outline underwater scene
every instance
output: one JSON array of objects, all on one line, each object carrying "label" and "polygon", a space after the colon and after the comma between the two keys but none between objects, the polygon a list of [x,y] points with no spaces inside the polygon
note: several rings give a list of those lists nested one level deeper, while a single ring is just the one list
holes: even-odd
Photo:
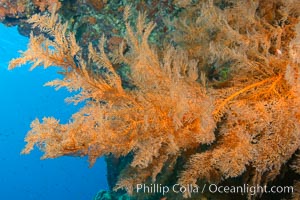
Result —
[{"label": "underwater scene", "polygon": [[300,0],[91,0],[0,0],[0,124],[0,200],[166,200],[300,200]]}]

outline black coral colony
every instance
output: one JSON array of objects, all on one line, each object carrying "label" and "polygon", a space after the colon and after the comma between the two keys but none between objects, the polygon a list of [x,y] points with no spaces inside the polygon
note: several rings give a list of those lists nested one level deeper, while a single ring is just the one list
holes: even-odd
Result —
[{"label": "black coral colony", "polygon": [[[28,50],[22,53],[22,57],[11,61],[10,69],[28,62],[32,62],[32,68],[39,67],[61,66],[63,79],[54,80],[46,84],[58,88],[65,87],[71,91],[79,91],[77,95],[66,100],[76,103],[84,102],[85,106],[72,116],[72,120],[66,124],[60,124],[58,120],[51,117],[33,121],[26,139],[27,144],[22,153],[28,153],[36,146],[45,152],[43,158],[53,158],[66,155],[88,156],[91,166],[100,156],[112,154],[117,157],[132,154],[132,160],[123,170],[114,189],[125,188],[131,195],[139,183],[153,183],[163,181],[163,172],[174,169],[178,162],[182,162],[184,166],[176,182],[180,185],[196,186],[199,181],[217,182],[242,175],[249,185],[265,184],[271,181],[279,174],[282,167],[296,153],[300,146],[300,82],[299,69],[300,43],[299,4],[296,0],[284,1],[269,1],[234,1],[225,8],[211,1],[204,1],[195,5],[178,1],[178,5],[185,9],[172,21],[165,20],[175,31],[171,33],[172,43],[159,48],[149,44],[148,38],[155,26],[151,21],[147,23],[145,14],[140,13],[133,26],[129,19],[131,10],[127,7],[124,12],[124,21],[127,32],[118,52],[107,54],[105,48],[105,37],[100,38],[98,47],[91,44],[88,48],[88,56],[83,56],[81,47],[77,44],[74,34],[68,30],[68,25],[62,23],[54,12],[47,15],[35,15],[28,21],[45,33],[38,36],[31,35]],[[116,70],[116,65],[129,66],[130,71],[127,75],[134,87],[128,89],[122,85],[122,79]],[[295,160],[290,167],[299,173],[299,157],[295,156]],[[192,192],[186,191],[182,196],[189,197]],[[275,4],[282,7],[274,8]]]}]

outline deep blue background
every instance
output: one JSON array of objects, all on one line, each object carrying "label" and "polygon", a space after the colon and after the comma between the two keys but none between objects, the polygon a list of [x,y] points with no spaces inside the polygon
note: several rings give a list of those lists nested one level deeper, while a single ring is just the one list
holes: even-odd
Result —
[{"label": "deep blue background", "polygon": [[42,119],[45,116],[53,116],[59,119],[63,123],[67,122],[72,114],[80,108],[65,103],[64,99],[71,95],[65,90],[60,90],[56,92],[52,87],[43,87],[44,83],[58,77],[55,68],[45,70],[41,68],[36,69],[31,72],[29,70],[29,66],[24,66],[11,71],[7,70],[9,60],[19,56],[18,50],[25,50],[29,39],[18,34],[16,27],[10,28],[0,24],[0,200],[17,200],[21,199],[28,200],[91,200],[100,189],[107,189],[106,172],[105,164],[103,159],[99,159],[92,168],[88,168],[88,163],[86,158],[69,157],[64,157],[56,159],[40,160],[42,153],[37,150],[28,155],[19,155],[25,144],[24,139],[27,132],[30,128],[30,122],[36,118]]}]

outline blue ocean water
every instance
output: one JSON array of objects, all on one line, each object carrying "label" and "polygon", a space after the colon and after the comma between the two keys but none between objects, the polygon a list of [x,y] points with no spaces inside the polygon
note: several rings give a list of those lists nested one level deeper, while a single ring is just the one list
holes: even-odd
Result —
[{"label": "blue ocean water", "polygon": [[64,157],[56,159],[40,160],[42,153],[37,150],[28,155],[19,155],[25,144],[24,139],[27,132],[30,128],[30,122],[36,118],[42,119],[45,116],[53,116],[59,119],[63,123],[67,122],[72,114],[80,108],[75,106],[66,104],[63,99],[71,95],[65,90],[56,91],[52,87],[43,87],[44,83],[58,77],[55,68],[45,70],[41,68],[36,69],[31,72],[29,70],[29,66],[24,66],[11,71],[6,70],[10,60],[19,56],[18,50],[25,50],[28,42],[28,38],[21,36],[15,27],[9,28],[0,23],[0,200],[17,200],[21,199],[28,200],[90,200],[101,189],[107,189],[106,170],[104,159],[99,159],[92,168],[88,168],[88,163],[86,158],[71,157]]}]

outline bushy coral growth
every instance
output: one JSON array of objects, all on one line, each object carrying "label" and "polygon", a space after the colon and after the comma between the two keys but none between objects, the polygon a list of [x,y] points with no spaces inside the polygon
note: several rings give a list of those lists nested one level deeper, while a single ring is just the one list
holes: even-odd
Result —
[{"label": "bushy coral growth", "polygon": [[[92,165],[99,156],[111,153],[118,156],[126,155],[130,152],[134,152],[135,156],[131,166],[145,172],[154,166],[159,167],[151,174],[154,179],[165,161],[179,155],[182,149],[195,148],[200,144],[211,143],[214,139],[213,131],[215,124],[211,114],[213,110],[213,100],[207,96],[203,87],[195,81],[198,77],[197,62],[193,60],[188,61],[186,53],[170,47],[165,53],[162,63],[156,53],[148,44],[147,40],[149,35],[154,27],[153,23],[145,24],[145,16],[141,14],[137,20],[136,31],[126,22],[128,34],[127,41],[132,50],[124,55],[121,47],[120,54],[115,56],[115,60],[128,64],[131,68],[131,79],[137,89],[131,90],[122,89],[121,80],[103,49],[104,38],[99,42],[98,53],[91,44],[89,50],[89,61],[84,61],[80,55],[79,49],[72,33],[66,33],[66,24],[57,23],[57,15],[53,14],[48,16],[34,16],[30,21],[41,28],[46,33],[56,38],[52,41],[43,36],[31,37],[29,49],[23,53],[23,57],[12,61],[10,67],[11,68],[29,61],[33,62],[32,69],[40,65],[45,67],[54,66],[61,66],[63,70],[61,73],[65,75],[63,80],[55,80],[45,84],[58,87],[66,87],[71,91],[81,90],[79,94],[67,100],[75,103],[86,100],[86,106],[73,116],[72,120],[69,124],[61,125],[55,118],[44,118],[42,123],[36,120],[32,123],[32,129],[29,133],[26,140],[28,144],[22,153],[29,153],[36,143],[45,153],[44,158],[51,158],[63,155],[73,154],[78,155],[88,155]],[[96,64],[99,72],[92,73],[91,68]],[[127,20],[129,13],[128,8],[125,12],[125,22]]]},{"label": "bushy coral growth", "polygon": [[[211,1],[198,6],[192,5],[186,9],[189,13],[183,13],[185,20],[180,19],[174,23],[179,31],[175,33],[175,41],[183,46],[188,47],[188,52],[191,58],[199,58],[201,69],[207,71],[210,78],[209,87],[209,93],[214,96],[216,100],[213,114],[217,122],[220,122],[218,141],[210,150],[192,156],[189,167],[182,175],[179,181],[184,184],[193,183],[200,177],[210,179],[212,174],[217,175],[216,179],[221,179],[238,176],[244,172],[247,166],[253,167],[258,175],[253,177],[252,184],[271,181],[278,174],[281,167],[293,154],[299,147],[299,76],[299,35],[295,37],[299,30],[295,29],[299,21],[299,4],[292,1],[287,2],[277,1],[268,2],[238,1],[226,5]],[[201,13],[196,18],[196,13]]]},{"label": "bushy coral growth", "polygon": [[[166,22],[177,31],[172,33],[174,46],[167,45],[162,49],[156,49],[148,44],[148,37],[155,25],[145,22],[145,14],[140,14],[134,27],[128,22],[129,8],[125,9],[124,19],[127,32],[126,42],[120,45],[119,52],[109,56],[105,52],[105,37],[101,39],[97,48],[90,43],[88,59],[83,59],[80,48],[77,44],[73,33],[67,31],[67,25],[60,22],[54,13],[42,16],[36,15],[29,21],[41,29],[46,35],[31,36],[29,48],[20,58],[13,60],[10,65],[10,69],[30,61],[34,64],[32,68],[39,66],[58,66],[62,68],[63,79],[51,81],[47,85],[67,88],[71,91],[80,91],[77,95],[67,100],[76,103],[84,101],[85,105],[79,112],[74,114],[69,124],[61,124],[55,118],[44,118],[42,122],[35,120],[26,139],[28,143],[22,153],[29,153],[36,145],[45,153],[44,158],[52,158],[64,155],[88,156],[92,165],[98,157],[112,153],[117,156],[124,156],[133,153],[133,160],[121,176],[116,188],[127,188],[128,192],[132,192],[137,183],[155,180],[166,164],[174,165],[178,157],[183,156],[188,152],[188,162],[178,181],[181,185],[194,184],[201,179],[214,182],[242,175],[246,171],[253,176],[247,178],[250,184],[266,184],[277,176],[281,168],[300,147],[300,121],[299,33],[299,3],[293,0],[287,1],[274,0],[267,3],[263,1],[205,1],[195,4],[189,2],[181,3],[182,11],[177,20]],[[128,77],[134,87],[130,88],[122,87],[122,80],[114,67],[116,63],[131,67]]]}]

